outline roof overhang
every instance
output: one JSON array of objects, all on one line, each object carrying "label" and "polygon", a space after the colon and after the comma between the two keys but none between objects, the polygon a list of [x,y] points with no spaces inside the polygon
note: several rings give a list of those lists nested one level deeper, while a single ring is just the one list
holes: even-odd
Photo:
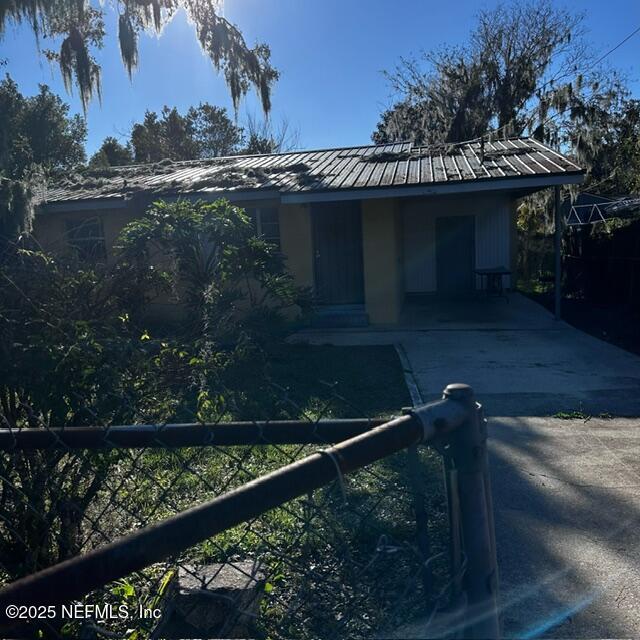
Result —
[{"label": "roof overhang", "polygon": [[93,210],[102,210],[121,209],[127,207],[127,201],[124,197],[120,198],[110,198],[100,199],[66,200],[62,201],[46,202],[38,205],[37,213],[49,213]]},{"label": "roof overhang", "polygon": [[488,179],[431,185],[423,185],[396,187],[379,187],[367,189],[351,189],[330,191],[285,193],[280,196],[282,203],[305,203],[400,197],[430,196],[456,194],[467,194],[487,191],[538,190],[549,187],[566,184],[581,184],[584,180],[584,172],[576,172],[547,176],[540,176]]},{"label": "roof overhang", "polygon": [[[147,196],[149,201],[162,200],[168,202],[174,202],[178,200],[188,200],[212,202],[219,199],[224,198],[232,202],[242,202],[264,200],[280,200],[280,195],[278,191],[273,189],[255,190],[204,191],[200,192],[176,194],[155,194],[151,192],[139,192],[139,196]],[[39,212],[48,213],[113,209],[124,209],[132,203],[133,199],[122,196],[99,199],[81,199],[50,202],[39,205]]]},{"label": "roof overhang", "polygon": [[[395,187],[385,186],[370,188],[339,189],[310,192],[281,193],[276,189],[233,190],[223,191],[207,191],[166,195],[140,192],[140,196],[147,196],[150,200],[159,199],[170,202],[182,199],[209,201],[225,198],[232,202],[244,202],[262,200],[278,200],[284,204],[290,204],[374,199],[400,197],[433,196],[457,194],[467,194],[492,191],[526,191],[531,192],[553,186],[567,184],[581,184],[584,180],[584,172],[575,172],[554,175],[489,179],[436,184]],[[73,200],[45,203],[40,206],[40,210],[47,213],[126,208],[132,200],[123,196],[116,198]]]}]

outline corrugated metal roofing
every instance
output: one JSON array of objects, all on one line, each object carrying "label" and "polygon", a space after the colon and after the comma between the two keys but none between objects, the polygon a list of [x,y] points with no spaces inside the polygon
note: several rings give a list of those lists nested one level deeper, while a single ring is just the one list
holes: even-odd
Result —
[{"label": "corrugated metal roofing", "polygon": [[169,195],[265,190],[282,195],[332,191],[444,184],[501,179],[580,174],[582,169],[562,155],[531,138],[522,138],[487,142],[482,147],[478,142],[428,147],[419,147],[406,142],[400,143],[265,155],[223,157],[206,160],[179,162],[165,161],[154,164],[129,166],[88,172],[47,188],[40,201],[44,203],[100,199],[127,198],[138,192]]}]

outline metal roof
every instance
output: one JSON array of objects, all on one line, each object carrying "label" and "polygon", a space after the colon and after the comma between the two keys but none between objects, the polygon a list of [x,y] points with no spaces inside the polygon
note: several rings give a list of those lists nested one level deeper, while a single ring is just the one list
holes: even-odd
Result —
[{"label": "metal roof", "polygon": [[59,203],[73,201],[127,199],[139,192],[162,195],[200,194],[209,195],[254,192],[266,195],[280,196],[365,190],[476,183],[499,180],[580,176],[582,169],[562,155],[531,138],[520,138],[481,143],[477,142],[425,147],[415,146],[407,142],[391,144],[292,152],[278,154],[222,157],[205,160],[177,162],[167,160],[159,163],[96,170],[69,177],[56,185],[49,185],[41,194],[40,203]]}]

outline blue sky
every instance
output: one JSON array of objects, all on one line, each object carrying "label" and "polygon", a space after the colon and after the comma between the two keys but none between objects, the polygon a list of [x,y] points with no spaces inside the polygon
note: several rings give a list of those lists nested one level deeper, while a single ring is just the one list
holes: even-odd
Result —
[{"label": "blue sky", "polygon": [[[430,0],[235,0],[226,0],[225,16],[241,28],[248,42],[262,41],[271,45],[273,62],[282,74],[273,94],[273,118],[277,122],[284,116],[299,133],[300,148],[317,148],[368,143],[381,111],[393,101],[380,70],[392,68],[399,58],[444,44],[463,44],[479,8],[496,3],[464,0],[437,2]],[[165,103],[183,110],[204,100],[232,109],[225,84],[199,49],[191,27],[183,15],[178,15],[159,37],[143,36],[140,45],[140,65],[131,83],[121,62],[116,38],[110,38],[98,57],[103,69],[103,105],[94,100],[88,112],[88,151],[93,153],[105,136],[125,137],[132,124],[142,119],[145,109],[159,110]],[[20,90],[29,95],[36,92],[38,83],[47,83],[70,103],[74,112],[82,112],[77,97],[66,95],[58,70],[36,54],[33,35],[25,27],[9,29],[0,43],[0,57],[10,60],[6,69],[18,83]],[[640,25],[640,4],[637,0],[573,1],[569,6],[586,14],[586,25],[596,52],[604,53]],[[640,97],[640,33],[607,59],[630,76],[633,93]],[[248,113],[260,115],[259,103],[251,95],[240,107],[239,118]],[[109,15],[108,31],[115,33],[115,15]]]}]

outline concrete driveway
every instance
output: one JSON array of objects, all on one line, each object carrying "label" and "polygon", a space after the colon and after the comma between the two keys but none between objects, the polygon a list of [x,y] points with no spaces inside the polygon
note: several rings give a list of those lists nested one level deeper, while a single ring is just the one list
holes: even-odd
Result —
[{"label": "concrete driveway", "polygon": [[585,421],[511,417],[490,420],[490,449],[500,581],[500,595],[505,635],[509,637],[600,638],[634,638],[640,636],[640,434],[640,420],[622,419]]},{"label": "concrete driveway", "polygon": [[552,415],[558,412],[580,411],[595,415],[606,412],[616,415],[640,415],[640,358],[565,325],[543,329],[487,330],[466,330],[417,333],[400,339],[411,363],[418,384],[425,400],[436,399],[448,381],[468,381],[490,416],[529,416]]},{"label": "concrete driveway", "polygon": [[[640,637],[640,420],[621,416],[640,416],[640,358],[556,321],[543,308],[520,296],[512,296],[511,302],[478,300],[474,305],[445,304],[414,310],[401,330],[309,332],[295,338],[315,343],[350,344],[397,344],[404,350],[410,371],[425,401],[437,398],[448,382],[466,382],[472,386],[488,417],[504,633],[508,637],[623,638]],[[584,419],[569,420],[551,416],[560,411],[585,413]]]},{"label": "concrete driveway", "polygon": [[518,294],[511,294],[510,300],[477,298],[463,302],[433,302],[411,309],[405,313],[406,324],[398,329],[309,331],[299,333],[294,339],[319,344],[398,344],[404,348],[425,402],[439,397],[443,388],[450,382],[463,382],[472,385],[488,416],[546,416],[561,412],[581,411],[588,414],[640,415],[640,358],[556,320],[543,307]]}]

